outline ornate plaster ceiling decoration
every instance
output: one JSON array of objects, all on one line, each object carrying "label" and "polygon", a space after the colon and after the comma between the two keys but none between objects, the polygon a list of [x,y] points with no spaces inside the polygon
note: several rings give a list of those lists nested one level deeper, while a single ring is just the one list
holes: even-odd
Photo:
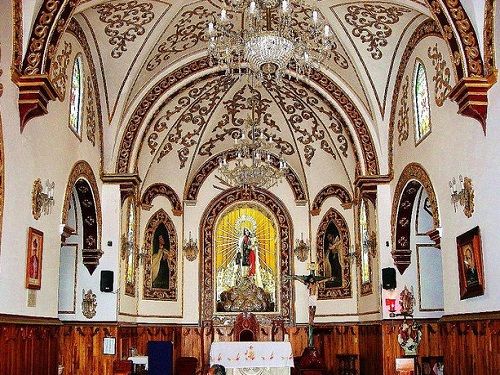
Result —
[{"label": "ornate plaster ceiling decoration", "polygon": [[146,47],[149,40],[161,26],[162,21],[172,5],[165,1],[153,0],[146,1],[142,0],[117,0],[92,4],[77,16],[82,27],[86,28],[86,33],[94,43],[102,68],[105,82],[106,94],[108,105],[108,112],[112,118],[125,83],[129,77],[136,61],[141,59],[141,55]]},{"label": "ornate plaster ceiling decoration", "polygon": [[362,67],[375,96],[378,109],[383,117],[387,102],[389,84],[397,54],[404,38],[408,37],[418,25],[429,17],[416,10],[398,3],[384,2],[345,2],[347,3],[330,6],[331,10],[344,30],[345,34],[349,39]]},{"label": "ornate plaster ceiling decoration", "polygon": [[290,167],[298,174],[300,181],[315,180],[314,189],[319,189],[328,181],[326,171],[331,170],[338,180],[352,189],[358,157],[349,128],[338,109],[314,91],[300,82],[286,80],[281,87],[269,82],[255,90],[244,80],[212,74],[189,85],[169,98],[148,124],[139,151],[138,170],[144,181],[153,181],[161,171],[183,175],[187,178],[172,182],[174,190],[183,191],[185,181],[189,181],[208,159],[234,147],[233,134],[244,128],[244,121],[252,110],[247,99],[256,93],[260,99],[256,112],[262,130],[273,146],[272,153],[277,156],[282,153]]}]

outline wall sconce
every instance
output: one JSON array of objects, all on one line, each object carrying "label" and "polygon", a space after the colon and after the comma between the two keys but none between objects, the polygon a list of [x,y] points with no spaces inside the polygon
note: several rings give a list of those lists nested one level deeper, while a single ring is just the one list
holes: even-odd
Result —
[{"label": "wall sconce", "polygon": [[138,254],[138,258],[140,263],[142,263],[146,260],[149,259],[150,255],[146,248],[143,246],[140,250]]},{"label": "wall sconce", "polygon": [[455,176],[449,183],[450,190],[451,194],[451,202],[453,205],[455,212],[457,211],[457,203],[463,206],[463,211],[466,217],[471,217],[474,211],[474,190],[472,186],[472,180],[468,177],[463,178],[460,174],[459,179],[460,190],[457,189],[457,182]]},{"label": "wall sconce", "polygon": [[389,316],[391,317],[395,317],[396,307],[396,299],[390,298],[388,298],[384,300],[387,307],[389,312],[390,312]]},{"label": "wall sconce", "polygon": [[310,248],[309,241],[307,241],[307,242],[303,240],[303,233],[301,233],[301,240],[297,239],[296,242],[295,249],[294,247],[294,252],[297,258],[300,262],[305,262],[308,258],[308,253],[310,252]]},{"label": "wall sconce", "polygon": [[184,240],[183,251],[185,256],[188,261],[193,261],[196,259],[198,252],[198,246],[197,241],[192,239],[191,231],[189,231],[189,239],[188,241]]},{"label": "wall sconce", "polygon": [[44,186],[39,178],[34,181],[32,192],[32,211],[33,217],[37,220],[40,218],[42,213],[46,215],[50,214],[51,209],[54,204],[54,194],[55,182],[51,182],[47,179]]}]

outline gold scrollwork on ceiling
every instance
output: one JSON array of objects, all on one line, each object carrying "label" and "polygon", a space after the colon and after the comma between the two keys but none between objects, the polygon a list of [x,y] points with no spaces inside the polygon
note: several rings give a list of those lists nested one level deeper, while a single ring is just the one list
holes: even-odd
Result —
[{"label": "gold scrollwork on ceiling", "polygon": [[127,51],[127,43],[134,42],[137,37],[143,35],[146,31],[145,26],[154,19],[153,4],[144,2],[141,3],[135,0],[125,2],[117,3],[108,2],[94,6],[99,14],[99,20],[106,24],[104,31],[109,38],[109,43],[114,47],[110,54],[114,58],[120,58],[123,53]]},{"label": "gold scrollwork on ceiling", "polygon": [[366,3],[362,6],[358,5],[352,5],[348,6],[347,11],[348,13],[344,16],[347,23],[354,27],[351,32],[354,36],[358,38],[364,43],[368,44],[367,52],[370,52],[373,59],[378,60],[383,57],[381,47],[385,47],[388,43],[387,39],[392,35],[392,29],[388,26],[398,23],[403,14],[411,11],[407,7],[395,6],[385,7],[379,4],[370,4]]},{"label": "gold scrollwork on ceiling", "polygon": [[52,65],[50,71],[50,78],[53,84],[58,96],[60,101],[64,101],[66,92],[66,86],[68,78],[67,69],[72,51],[72,45],[64,40],[64,46],[60,53],[58,54],[52,62]]},{"label": "gold scrollwork on ceiling", "polygon": [[398,113],[398,121],[397,125],[398,135],[398,144],[401,145],[404,141],[408,139],[409,134],[410,112],[408,101],[409,87],[409,76],[407,75],[404,80],[403,86],[402,87],[402,91],[400,103],[400,107]]},{"label": "gold scrollwork on ceiling", "polygon": [[446,66],[446,62],[443,57],[441,52],[438,51],[438,47],[436,42],[435,46],[428,48],[428,57],[430,58],[435,69],[435,73],[433,77],[433,81],[435,84],[435,101],[437,106],[441,107],[450,94],[452,88],[450,84],[451,76],[450,68]]},{"label": "gold scrollwork on ceiling", "polygon": [[148,62],[146,66],[146,71],[153,71],[160,65],[168,61],[176,55],[174,54],[183,52],[195,46],[201,41],[206,42],[206,33],[207,21],[213,13],[202,5],[189,9],[182,13],[179,20],[176,20],[175,29],[163,42],[156,47],[156,53]]}]

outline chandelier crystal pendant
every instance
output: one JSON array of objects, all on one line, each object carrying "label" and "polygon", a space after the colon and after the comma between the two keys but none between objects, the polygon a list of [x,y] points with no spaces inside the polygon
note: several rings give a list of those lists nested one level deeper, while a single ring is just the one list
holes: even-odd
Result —
[{"label": "chandelier crystal pendant", "polygon": [[[211,61],[224,67],[228,74],[242,72],[242,67],[247,66],[250,75],[260,81],[274,77],[279,84],[287,68],[292,67],[300,74],[309,75],[313,69],[317,69],[324,60],[330,57],[335,44],[330,26],[323,20],[317,8],[311,9],[305,8],[303,0],[227,0],[226,4],[230,6],[230,13],[225,9],[208,24],[208,51]],[[238,15],[241,15],[241,28],[232,22],[237,20]]]},{"label": "chandelier crystal pendant", "polygon": [[258,128],[259,122],[256,118],[255,107],[259,100],[257,97],[253,96],[249,101],[252,108],[251,117],[248,117],[243,130],[234,132],[232,136],[234,140],[234,147],[236,154],[236,160],[234,165],[230,165],[228,158],[228,153],[224,154],[220,159],[218,169],[220,176],[216,176],[220,183],[227,187],[241,188],[245,189],[260,188],[268,189],[281,182],[287,171],[288,167],[286,162],[280,154],[277,166],[271,152],[273,144],[271,139],[267,137],[264,131]]}]

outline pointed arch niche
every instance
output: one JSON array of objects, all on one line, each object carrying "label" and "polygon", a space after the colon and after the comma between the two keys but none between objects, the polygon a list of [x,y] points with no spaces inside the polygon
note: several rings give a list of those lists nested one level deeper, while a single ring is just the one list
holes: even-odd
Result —
[{"label": "pointed arch niche", "polygon": [[[210,203],[203,216],[200,227],[200,237],[202,248],[200,261],[201,265],[200,280],[201,310],[201,321],[212,320],[214,324],[220,324],[234,320],[238,312],[227,312],[217,308],[221,298],[217,295],[216,265],[222,260],[217,258],[225,251],[223,242],[217,240],[217,232],[220,222],[229,214],[233,213],[243,219],[239,219],[240,230],[252,225],[252,218],[245,223],[245,217],[236,213],[239,208],[254,210],[257,216],[267,223],[269,231],[276,230],[271,235],[276,238],[275,250],[276,274],[275,282],[276,288],[275,305],[270,312],[254,312],[261,322],[281,319],[287,322],[294,322],[292,303],[292,281],[282,279],[283,275],[291,274],[293,257],[292,250],[293,231],[291,218],[284,204],[270,192],[258,189],[246,191],[238,189],[231,189],[223,192]],[[257,228],[257,236],[260,242],[266,238]],[[269,250],[269,246],[259,242],[258,246],[263,249]],[[242,242],[238,238],[238,245]]]},{"label": "pointed arch niche", "polygon": [[[68,237],[77,233],[79,224],[78,217],[81,221],[82,233],[82,253],[83,263],[91,275],[99,264],[99,260],[102,256],[102,252],[100,248],[100,238],[102,226],[102,214],[98,189],[96,179],[91,167],[87,162],[82,160],[77,162],[74,166],[70,174],[66,188],[65,196],[62,214],[62,242],[65,242]],[[70,223],[70,211],[72,207],[78,213],[75,217],[74,221]]]},{"label": "pointed arch niche", "polygon": [[430,179],[424,168],[419,163],[411,163],[404,168],[395,190],[392,208],[391,222],[393,247],[392,256],[396,267],[401,275],[404,273],[411,263],[411,237],[414,208],[415,204],[419,205],[419,193],[423,189],[427,195],[425,207],[432,217],[432,223],[431,227],[426,233],[434,243],[434,247],[440,248],[440,222],[438,206],[435,192]]}]

